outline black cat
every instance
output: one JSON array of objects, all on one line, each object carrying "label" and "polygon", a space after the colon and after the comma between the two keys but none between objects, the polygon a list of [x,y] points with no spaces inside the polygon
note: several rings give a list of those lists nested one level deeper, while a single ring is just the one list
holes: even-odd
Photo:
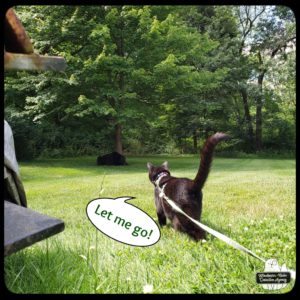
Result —
[{"label": "black cat", "polygon": [[229,136],[223,133],[218,132],[207,139],[201,153],[201,160],[197,175],[194,180],[192,180],[185,178],[176,178],[170,175],[167,161],[160,166],[156,167],[150,163],[146,163],[149,171],[149,178],[155,187],[155,202],[158,219],[160,226],[166,225],[166,218],[170,219],[175,229],[179,231],[184,232],[197,241],[205,238],[205,232],[186,217],[174,211],[171,207],[164,199],[160,197],[160,189],[165,186],[164,191],[165,195],[172,200],[187,214],[191,217],[197,220],[200,220],[202,208],[202,191],[201,191],[208,176],[213,156],[213,152],[216,145],[221,141],[229,138]]}]

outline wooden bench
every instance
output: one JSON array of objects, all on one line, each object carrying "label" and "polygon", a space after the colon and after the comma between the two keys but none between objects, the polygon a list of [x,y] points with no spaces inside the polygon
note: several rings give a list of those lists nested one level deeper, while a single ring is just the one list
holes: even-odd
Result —
[{"label": "wooden bench", "polygon": [[48,216],[37,212],[28,208],[23,207],[4,200],[4,255],[6,256],[18,251],[35,243],[58,233],[64,230],[64,221],[54,218]]}]

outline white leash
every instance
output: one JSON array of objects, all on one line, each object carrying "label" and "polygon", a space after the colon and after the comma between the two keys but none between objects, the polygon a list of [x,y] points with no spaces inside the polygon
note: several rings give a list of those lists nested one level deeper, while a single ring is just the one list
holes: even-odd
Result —
[{"label": "white leash", "polygon": [[[164,198],[173,209],[185,216],[198,226],[209,233],[236,249],[244,252],[256,258],[265,263],[267,262],[266,260],[260,257],[253,252],[236,242],[223,234],[216,231],[207,226],[192,218],[188,215],[180,208],[176,205],[174,201],[169,198],[165,195],[164,190],[166,186],[166,182],[161,189],[159,186],[159,183],[162,177],[165,177],[161,175],[155,183],[158,188],[160,192],[160,197]],[[287,269],[288,272],[290,272],[292,278],[295,279],[295,271],[290,269]]]}]

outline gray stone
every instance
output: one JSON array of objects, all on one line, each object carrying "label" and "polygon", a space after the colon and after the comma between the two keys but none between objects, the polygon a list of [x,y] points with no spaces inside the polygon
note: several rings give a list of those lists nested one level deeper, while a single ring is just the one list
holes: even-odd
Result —
[{"label": "gray stone", "polygon": [[7,201],[4,201],[4,255],[6,256],[18,251],[35,243],[42,240],[47,238],[64,230],[64,222],[61,220],[47,216],[27,208],[11,203]]}]

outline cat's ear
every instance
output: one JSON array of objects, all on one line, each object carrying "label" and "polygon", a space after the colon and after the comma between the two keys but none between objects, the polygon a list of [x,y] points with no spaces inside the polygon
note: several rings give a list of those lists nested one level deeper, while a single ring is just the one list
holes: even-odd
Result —
[{"label": "cat's ear", "polygon": [[162,166],[165,170],[169,170],[168,162],[166,160],[162,165]]},{"label": "cat's ear", "polygon": [[153,164],[149,162],[147,163],[147,167],[149,171],[153,168]]}]

